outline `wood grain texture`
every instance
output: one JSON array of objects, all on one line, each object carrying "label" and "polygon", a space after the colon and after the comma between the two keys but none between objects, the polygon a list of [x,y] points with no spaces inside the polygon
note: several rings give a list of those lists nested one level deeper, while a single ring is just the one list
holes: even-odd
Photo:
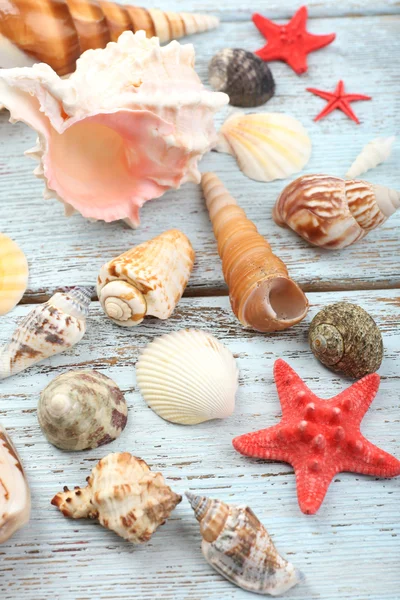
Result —
[{"label": "wood grain texture", "polygon": [[[370,440],[400,458],[399,378],[400,338],[400,298],[397,291],[348,293],[309,294],[312,307],[306,321],[289,331],[267,336],[244,331],[230,312],[227,298],[184,299],[171,319],[163,322],[151,318],[133,331],[119,328],[106,319],[97,303],[92,304],[86,337],[74,348],[0,384],[0,421],[9,431],[21,455],[32,488],[33,508],[31,523],[0,547],[0,591],[2,600],[106,599],[163,598],[184,600],[244,600],[253,597],[228,583],[210,568],[201,556],[199,528],[185,499],[164,527],[160,528],[149,543],[136,548],[92,522],[67,520],[48,502],[63,485],[81,485],[97,461],[109,452],[126,450],[144,458],[155,470],[161,470],[174,490],[181,494],[188,489],[235,503],[248,503],[268,528],[281,552],[306,574],[306,582],[291,591],[288,597],[304,600],[351,598],[355,600],[396,600],[400,584],[400,529],[398,515],[400,479],[386,480],[341,473],[335,479],[318,514],[305,517],[298,508],[293,471],[288,464],[247,459],[234,452],[230,442],[234,436],[274,424],[280,418],[280,407],[272,377],[274,359],[284,357],[299,373],[314,391],[327,399],[351,383],[326,369],[314,359],[306,341],[309,321],[327,301],[349,300],[360,304],[374,316],[384,335],[385,356],[380,372],[383,383],[363,422],[362,431]],[[135,366],[139,351],[156,336],[184,327],[199,327],[216,335],[236,356],[240,372],[240,385],[235,413],[228,419],[186,427],[166,423],[146,406],[136,387]],[[124,391],[129,408],[128,426],[119,439],[109,446],[87,452],[65,453],[49,445],[39,430],[35,409],[41,389],[55,376],[72,368],[94,368],[113,378]],[[2,338],[6,340],[14,325],[31,307],[22,305],[2,320]]]}]

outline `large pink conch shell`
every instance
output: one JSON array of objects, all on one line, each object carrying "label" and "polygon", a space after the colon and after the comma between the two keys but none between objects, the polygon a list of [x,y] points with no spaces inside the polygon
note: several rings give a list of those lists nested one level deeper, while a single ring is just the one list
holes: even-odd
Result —
[{"label": "large pink conch shell", "polygon": [[133,226],[139,225],[139,208],[148,200],[159,197],[170,188],[177,188],[186,181],[200,182],[197,162],[215,144],[216,136],[213,121],[213,114],[230,100],[226,94],[206,91],[194,70],[194,50],[192,45],[180,45],[176,40],[161,49],[158,38],[149,39],[142,32],[124,32],[116,43],[109,43],[105,49],[87,50],[78,61],[76,71],[67,79],[61,79],[47,64],[37,64],[32,67],[0,70],[0,103],[10,110],[12,122],[21,120],[38,132],[37,147],[27,152],[40,163],[33,173],[46,182],[45,198],[54,197],[65,203],[67,216],[78,210],[84,217],[108,221],[125,219]]}]

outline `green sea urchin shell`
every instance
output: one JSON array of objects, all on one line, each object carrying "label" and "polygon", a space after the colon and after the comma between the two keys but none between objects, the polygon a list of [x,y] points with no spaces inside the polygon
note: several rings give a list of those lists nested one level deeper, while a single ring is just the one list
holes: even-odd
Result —
[{"label": "green sea urchin shell", "polygon": [[340,302],[329,306],[322,310],[316,315],[311,323],[309,333],[309,341],[311,349],[316,357],[326,366],[336,372],[341,372],[350,377],[357,378],[377,371],[381,364],[383,356],[383,345],[381,333],[373,318],[362,308],[350,303]]}]

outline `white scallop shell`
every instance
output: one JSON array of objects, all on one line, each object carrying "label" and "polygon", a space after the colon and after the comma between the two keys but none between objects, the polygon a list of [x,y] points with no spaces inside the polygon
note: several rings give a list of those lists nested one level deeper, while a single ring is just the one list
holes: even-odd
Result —
[{"label": "white scallop shell", "polygon": [[268,182],[278,179],[283,179],[302,170],[309,160],[311,155],[311,141],[306,130],[300,122],[289,115],[278,113],[257,113],[244,115],[239,113],[228,118],[220,129],[219,138],[216,150],[230,154],[236,157],[240,169],[250,178],[259,181]]},{"label": "white scallop shell", "polygon": [[188,425],[199,423],[216,418],[223,418],[232,414],[235,406],[235,396],[238,386],[238,371],[235,360],[231,352],[210,335],[201,331],[191,329],[179,331],[161,336],[148,345],[142,353],[136,366],[137,380],[140,391],[148,405],[161,417],[171,422]]},{"label": "white scallop shell", "polygon": [[374,168],[388,159],[392,151],[392,148],[396,138],[394,135],[390,137],[386,137],[376,138],[372,140],[364,147],[347,172],[345,177],[348,179],[353,179],[366,172]]}]

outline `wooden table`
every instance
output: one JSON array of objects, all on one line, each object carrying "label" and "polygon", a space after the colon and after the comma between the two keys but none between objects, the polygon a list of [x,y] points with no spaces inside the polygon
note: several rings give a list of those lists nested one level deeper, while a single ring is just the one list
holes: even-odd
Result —
[{"label": "wooden table", "polygon": [[[234,436],[274,424],[280,418],[280,407],[272,377],[273,361],[280,356],[288,361],[318,395],[330,398],[351,383],[326,369],[313,358],[307,343],[308,324],[321,307],[339,300],[355,302],[370,312],[382,329],[385,349],[380,390],[362,425],[362,432],[372,441],[400,458],[399,372],[400,368],[400,269],[399,214],[358,244],[340,252],[325,252],[310,247],[290,231],[278,228],[269,216],[277,195],[287,182],[257,183],[245,178],[230,156],[211,153],[202,162],[202,170],[216,170],[309,296],[311,310],[303,323],[289,331],[266,336],[243,330],[231,312],[215,242],[200,189],[192,184],[144,206],[141,228],[133,232],[122,223],[90,223],[78,215],[66,220],[60,203],[42,200],[42,183],[32,177],[33,164],[23,157],[23,152],[34,144],[35,134],[22,124],[9,125],[7,112],[0,115],[0,229],[18,242],[29,258],[31,277],[22,305],[0,320],[1,340],[7,340],[17,320],[63,285],[94,285],[100,265],[128,248],[174,226],[188,234],[197,252],[196,266],[184,298],[169,321],[150,319],[134,330],[119,329],[105,318],[97,302],[93,302],[87,336],[73,349],[0,384],[0,418],[21,453],[32,490],[33,507],[31,523],[0,547],[0,592],[2,600],[82,600],[115,599],[243,600],[252,596],[228,583],[208,566],[201,555],[199,527],[185,499],[148,544],[136,548],[92,522],[67,521],[50,504],[51,497],[65,485],[82,485],[95,463],[109,452],[126,450],[144,458],[155,470],[161,470],[176,492],[188,490],[234,503],[248,503],[268,528],[279,550],[304,572],[307,580],[287,594],[296,599],[398,600],[400,596],[400,537],[399,504],[400,478],[391,481],[342,473],[336,477],[317,516],[303,516],[297,503],[293,470],[289,465],[248,459],[235,452],[230,443]],[[276,95],[262,110],[287,112],[300,119],[310,132],[314,150],[306,172],[322,172],[342,176],[363,146],[375,136],[398,134],[400,105],[398,69],[400,46],[399,4],[394,0],[314,0],[309,3],[309,30],[316,33],[337,32],[336,43],[309,56],[309,71],[299,78],[284,63],[271,64],[277,85]],[[213,333],[236,355],[241,374],[235,414],[224,421],[183,428],[163,421],[146,406],[136,387],[135,365],[140,349],[157,336],[184,327],[197,327]],[[49,445],[42,435],[35,414],[40,391],[57,374],[80,367],[94,368],[113,378],[125,393],[129,408],[129,423],[121,437],[109,447],[81,453],[64,453]],[[197,70],[206,82],[209,59],[222,47],[241,47],[255,51],[264,41],[250,21],[251,11],[239,0],[192,0],[158,0],[158,6],[171,10],[213,11],[222,18],[220,30],[192,37],[197,53]],[[351,92],[369,94],[374,100],[353,105],[362,123],[359,127],[338,111],[317,124],[312,121],[324,102],[304,90],[308,86],[331,90],[341,78]],[[398,142],[390,161],[368,174],[368,180],[399,188],[400,146]],[[253,9],[275,19],[288,19],[299,5],[295,0],[262,0]],[[227,114],[221,113],[216,120],[220,124]]]}]

